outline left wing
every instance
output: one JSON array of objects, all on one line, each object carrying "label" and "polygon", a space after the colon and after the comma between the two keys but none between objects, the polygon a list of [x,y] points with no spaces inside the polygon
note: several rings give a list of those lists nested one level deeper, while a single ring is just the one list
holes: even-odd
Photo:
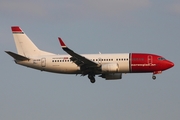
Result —
[{"label": "left wing", "polygon": [[90,69],[99,67],[99,64],[96,63],[92,61],[87,58],[85,58],[85,57],[80,55],[76,53],[72,50],[68,48],[60,37],[58,38],[61,46],[63,50],[67,52],[67,53],[73,57],[69,58],[77,65],[82,69],[80,70],[87,71],[89,69],[90,71]]}]

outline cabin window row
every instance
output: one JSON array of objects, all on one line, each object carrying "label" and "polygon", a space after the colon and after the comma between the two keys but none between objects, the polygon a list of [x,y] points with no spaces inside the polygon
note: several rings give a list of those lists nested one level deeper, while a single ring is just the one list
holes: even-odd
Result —
[{"label": "cabin window row", "polygon": [[103,59],[99,58],[101,59],[90,59],[93,61],[113,61],[113,59]]},{"label": "cabin window row", "polygon": [[[113,61],[113,59],[90,59],[93,61]],[[52,60],[52,62],[70,62],[72,60]],[[116,61],[128,61],[128,58],[118,58],[120,59],[116,59]]]},{"label": "cabin window row", "polygon": [[128,61],[128,58],[117,58],[116,61]]},{"label": "cabin window row", "polygon": [[52,62],[70,62],[70,60],[52,60]]}]

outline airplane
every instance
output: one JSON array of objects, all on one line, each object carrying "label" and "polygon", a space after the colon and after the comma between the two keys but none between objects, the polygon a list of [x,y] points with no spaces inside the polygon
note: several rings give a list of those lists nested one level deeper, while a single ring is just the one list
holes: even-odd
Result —
[{"label": "airplane", "polygon": [[58,39],[62,48],[68,55],[59,55],[41,50],[37,47],[23,31],[19,26],[13,26],[11,27],[15,43],[17,49],[17,53],[9,51],[4,51],[9,55],[14,58],[15,63],[20,65],[25,66],[39,70],[44,71],[56,73],[67,74],[77,74],[75,75],[81,74],[82,77],[87,75],[91,83],[95,83],[95,76],[97,75],[107,80],[117,80],[122,79],[122,74],[127,73],[152,73],[152,79],[156,80],[156,74],[160,74],[163,71],[173,67],[174,63],[168,60],[161,56],[155,54],[143,53],[126,53],[104,54],[79,54],[75,52],[68,47],[66,45],[63,40],[59,37]]}]

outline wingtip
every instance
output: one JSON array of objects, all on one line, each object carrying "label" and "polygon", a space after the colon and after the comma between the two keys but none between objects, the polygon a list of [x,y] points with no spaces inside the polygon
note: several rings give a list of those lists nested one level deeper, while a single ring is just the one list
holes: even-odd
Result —
[{"label": "wingtip", "polygon": [[58,37],[61,47],[66,47],[65,43],[63,41],[60,37]]}]

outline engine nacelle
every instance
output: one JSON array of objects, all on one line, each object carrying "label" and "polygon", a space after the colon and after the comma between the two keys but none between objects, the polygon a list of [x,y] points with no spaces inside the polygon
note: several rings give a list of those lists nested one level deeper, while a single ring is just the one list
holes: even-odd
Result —
[{"label": "engine nacelle", "polygon": [[112,73],[120,71],[119,70],[119,65],[116,63],[108,63],[110,64],[106,63],[108,64],[102,64],[101,69],[103,74],[104,73]]},{"label": "engine nacelle", "polygon": [[98,77],[106,78],[104,79],[108,80],[113,80],[122,79],[122,73],[106,73],[108,74],[103,74]]}]

